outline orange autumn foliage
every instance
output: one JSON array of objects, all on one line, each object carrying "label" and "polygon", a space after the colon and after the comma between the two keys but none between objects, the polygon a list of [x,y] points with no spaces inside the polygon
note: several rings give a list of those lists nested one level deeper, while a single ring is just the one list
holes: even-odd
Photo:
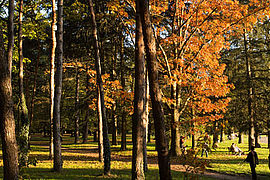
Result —
[{"label": "orange autumn foliage", "polygon": [[[228,78],[224,75],[225,65],[220,62],[220,53],[222,50],[230,47],[229,36],[237,36],[240,31],[244,28],[248,30],[261,18],[269,14],[269,1],[253,0],[247,1],[250,3],[243,3],[246,1],[224,0],[226,1],[214,0],[185,1],[181,0],[167,1],[161,0],[150,0],[151,13],[153,26],[156,36],[158,49],[157,54],[161,71],[163,75],[160,77],[163,90],[163,100],[169,107],[173,105],[177,107],[182,114],[181,109],[196,109],[195,120],[202,123],[222,118],[230,99],[226,97],[233,85],[228,83]],[[109,4],[109,10],[117,15],[130,29],[134,29],[135,25],[134,19],[130,18],[126,9],[135,10],[135,1],[131,0],[120,1],[112,0]],[[173,84],[177,84],[180,101],[177,99],[171,99],[170,91]]]},{"label": "orange autumn foliage", "polygon": [[[111,109],[113,105],[117,103],[123,104],[127,105],[122,107],[127,113],[131,114],[133,111],[132,103],[133,99],[133,93],[131,92],[124,91],[119,81],[117,80],[112,81],[109,74],[105,74],[101,76],[103,81],[104,94],[105,106],[107,109]],[[87,74],[88,72],[89,78],[90,88],[92,89],[88,90],[94,92],[96,91],[96,71],[93,69],[88,69]],[[89,104],[89,108],[95,110],[96,110],[97,106],[97,99],[95,98],[91,98]]]}]

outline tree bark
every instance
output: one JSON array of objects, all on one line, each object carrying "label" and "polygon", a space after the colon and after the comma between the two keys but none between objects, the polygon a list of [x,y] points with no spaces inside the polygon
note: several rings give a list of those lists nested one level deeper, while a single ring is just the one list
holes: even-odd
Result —
[{"label": "tree bark", "polygon": [[144,170],[144,151],[145,129],[144,125],[146,108],[145,87],[145,67],[144,52],[144,48],[142,28],[141,19],[139,11],[140,10],[139,6],[139,2],[140,1],[136,0],[136,28],[135,51],[135,81],[134,104],[134,112],[132,120],[132,140],[133,144],[132,159],[132,179],[137,180],[145,179]]},{"label": "tree bark", "polygon": [[[117,133],[118,135],[117,128],[117,121],[116,110],[117,106],[116,104],[118,103],[113,103],[111,111],[111,115],[113,128],[112,137],[112,145],[117,145]],[[117,61],[117,50],[116,45],[117,45],[115,41],[114,50],[114,54],[112,61],[111,68],[112,66],[111,75],[111,80],[114,81],[115,79],[115,75],[116,73],[115,68]]]},{"label": "tree bark", "polygon": [[0,30],[0,124],[1,132],[2,148],[4,171],[4,179],[10,180],[14,180],[18,179],[19,170],[18,165],[18,150],[15,133],[15,123],[13,111],[12,87],[11,82],[11,72],[13,52],[14,40],[14,25],[13,21],[14,13],[14,0],[9,0],[9,6],[8,29],[8,50],[7,57],[5,53],[2,28]]},{"label": "tree bark", "polygon": [[223,121],[222,119],[222,124],[219,126],[221,126],[220,135],[220,142],[223,142],[223,132],[224,134],[223,130],[224,132],[223,127]]},{"label": "tree bark", "polygon": [[154,120],[155,128],[156,143],[156,147],[158,152],[158,157],[159,169],[160,179],[166,180],[167,179],[171,179],[170,163],[167,138],[165,133],[164,112],[162,106],[162,101],[161,94],[159,86],[158,77],[158,64],[156,58],[156,51],[155,40],[153,34],[150,17],[149,6],[149,0],[140,0],[140,13],[142,20],[142,26],[144,38],[144,43],[146,48],[147,62],[147,66],[149,74],[150,94],[152,104]]},{"label": "tree bark", "polygon": [[111,159],[111,155],[110,144],[108,134],[108,128],[106,115],[105,110],[104,95],[103,84],[101,76],[101,67],[100,60],[99,47],[97,33],[97,27],[94,10],[92,0],[89,0],[89,4],[90,8],[91,19],[93,31],[94,44],[95,52],[95,60],[96,70],[97,82],[98,92],[100,92],[100,100],[102,119],[103,135],[104,155],[104,174],[106,175],[110,174],[111,166],[110,168]]},{"label": "tree bark", "polygon": [[34,112],[35,100],[35,96],[37,84],[38,68],[39,68],[40,52],[41,48],[40,45],[40,41],[38,38],[38,53],[36,62],[35,67],[34,82],[32,92],[32,94],[30,108],[30,116],[29,114],[30,120],[30,128],[31,130],[31,125],[34,118]]},{"label": "tree bark", "polygon": [[55,83],[55,93],[54,100],[53,121],[53,133],[54,153],[54,171],[59,172],[62,170],[63,160],[62,162],[61,145],[61,126],[60,107],[61,103],[62,87],[62,82],[63,62],[63,0],[59,0],[58,3],[58,17],[57,23],[58,21],[57,28],[57,55],[56,62]]},{"label": "tree bark", "polygon": [[88,124],[89,118],[88,120],[89,116],[89,112],[88,105],[85,113],[85,117],[83,129],[83,143],[82,141],[83,144],[87,143],[88,137]]},{"label": "tree bark", "polygon": [[178,105],[178,100],[177,100],[179,95],[177,92],[177,85],[175,81],[173,85],[171,85],[171,99],[175,99],[176,101],[176,103],[171,106],[172,113],[171,118],[171,154],[173,156],[180,156],[181,152],[180,147],[180,140],[179,123],[179,118]]},{"label": "tree bark", "polygon": [[[121,36],[120,54],[121,74],[121,85],[123,89],[124,91],[125,89],[125,72],[124,65],[125,67],[124,62],[124,38],[125,37]],[[122,111],[122,123],[121,132],[122,130],[121,139],[121,150],[124,151],[126,150],[127,143],[126,140],[126,135],[127,131],[126,127],[127,127],[126,117],[126,113],[124,109]]]},{"label": "tree bark", "polygon": [[147,138],[147,142],[150,143],[151,141],[151,129],[152,131],[151,127],[152,129],[150,118],[148,118],[148,129]]},{"label": "tree bark", "polygon": [[18,40],[18,44],[19,64],[19,94],[20,98],[19,107],[19,112],[20,110],[19,117],[20,121],[19,132],[18,139],[17,137],[19,148],[19,167],[23,167],[27,166],[28,160],[29,144],[28,140],[29,132],[29,125],[30,125],[28,116],[28,112],[24,91],[24,85],[23,81],[24,75],[23,50],[22,25],[23,26],[22,22],[23,14],[23,0],[19,0],[19,21]]},{"label": "tree bark", "polygon": [[[87,103],[85,117],[84,125],[83,129],[84,129],[83,139],[83,143],[86,143],[88,139],[88,132],[89,116],[89,101],[87,98],[86,102],[87,100],[86,105]],[[89,76],[88,72],[89,68],[87,66],[86,81],[86,93],[87,91],[86,95],[87,97],[90,93],[89,87],[90,89],[89,85],[90,87],[89,82]]]},{"label": "tree bark", "polygon": [[148,134],[149,130],[148,132],[149,124],[149,110],[148,112],[149,104],[148,98],[149,94],[149,87],[148,74],[146,70],[146,67],[145,69],[146,73],[145,74],[145,78],[144,76],[145,80],[145,103],[144,107],[145,105],[144,118],[144,128],[145,128],[143,145],[144,163],[144,172],[147,172],[148,170],[147,152],[147,144]]},{"label": "tree bark", "polygon": [[50,65],[50,134],[49,155],[49,159],[52,159],[53,157],[53,119],[54,98],[54,85],[55,67],[55,59],[56,41],[56,32],[55,34],[56,19],[55,0],[52,0],[52,18],[51,29],[52,41]]},{"label": "tree bark", "polygon": [[255,132],[255,126],[254,117],[253,100],[254,98],[252,85],[251,83],[252,73],[251,68],[251,64],[248,57],[247,42],[246,35],[246,31],[244,28],[244,49],[245,53],[246,67],[246,77],[248,85],[248,109],[249,127],[249,151],[251,147],[251,146],[255,146],[255,136],[254,138]]},{"label": "tree bark", "polygon": [[76,110],[74,121],[74,136],[75,138],[74,143],[77,144],[79,140],[79,118],[80,120],[79,115],[79,93],[80,87],[79,80],[80,76],[78,67],[76,67],[76,82],[75,99],[75,112]]},{"label": "tree bark", "polygon": [[98,110],[97,112],[98,116],[98,142],[99,156],[99,160],[100,162],[104,162],[104,151],[103,136],[102,114],[101,109],[100,91],[97,90],[98,98],[98,106],[97,104]]}]

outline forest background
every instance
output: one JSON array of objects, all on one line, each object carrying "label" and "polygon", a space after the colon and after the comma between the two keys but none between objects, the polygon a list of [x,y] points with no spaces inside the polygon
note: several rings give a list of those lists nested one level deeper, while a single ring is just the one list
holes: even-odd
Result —
[{"label": "forest background", "polygon": [[[111,0],[97,1],[70,0],[64,1],[10,1],[1,0],[0,4],[1,44],[1,89],[1,98],[2,142],[4,167],[9,166],[12,161],[14,167],[4,168],[5,176],[17,176],[18,170],[17,163],[21,167],[28,165],[29,141],[31,134],[42,133],[50,138],[50,156],[54,161],[54,171],[62,171],[61,148],[61,135],[66,134],[74,135],[74,144],[79,143],[80,133],[85,144],[90,132],[99,145],[99,159],[104,162],[104,174],[110,174],[110,140],[107,133],[112,134],[111,145],[117,145],[117,136],[121,133],[121,150],[125,151],[127,146],[126,135],[132,132],[133,144],[133,178],[144,177],[146,149],[146,140],[151,141],[151,135],[155,136],[159,162],[161,179],[170,177],[169,156],[181,156],[180,136],[191,136],[193,149],[200,144],[198,137],[208,134],[213,136],[211,147],[224,139],[224,134],[238,134],[240,144],[243,134],[248,134],[249,147],[253,146],[259,147],[258,139],[260,134],[270,134],[269,103],[269,7],[268,1],[190,1],[115,1]],[[18,160],[5,159],[5,153],[16,153],[15,125],[19,152]]]}]

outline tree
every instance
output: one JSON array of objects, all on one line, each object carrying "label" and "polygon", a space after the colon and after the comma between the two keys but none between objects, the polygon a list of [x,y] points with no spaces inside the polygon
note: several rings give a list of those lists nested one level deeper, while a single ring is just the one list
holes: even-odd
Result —
[{"label": "tree", "polygon": [[8,19],[8,52],[6,57],[4,46],[3,35],[2,28],[0,31],[0,90],[0,121],[2,145],[3,158],[4,170],[4,179],[18,179],[19,172],[18,163],[18,151],[15,133],[15,123],[13,111],[12,89],[11,80],[11,72],[13,54],[14,36],[14,24],[13,20],[14,14],[14,0],[9,0],[9,6],[8,10],[9,14]]},{"label": "tree", "polygon": [[88,0],[90,9],[91,19],[93,31],[93,35],[95,52],[95,62],[96,70],[97,88],[100,106],[101,113],[100,111],[101,116],[98,117],[102,118],[102,121],[103,136],[104,156],[104,174],[106,175],[110,174],[111,167],[110,166],[111,157],[110,144],[108,136],[108,131],[107,120],[105,111],[104,96],[103,84],[101,76],[101,68],[99,50],[99,44],[97,34],[97,27],[94,10],[92,0]]},{"label": "tree", "polygon": [[251,146],[255,146],[255,139],[254,134],[255,136],[254,118],[253,100],[254,98],[253,89],[251,85],[251,74],[252,74],[250,62],[248,56],[247,48],[246,33],[244,28],[244,35],[243,33],[244,39],[244,48],[246,64],[246,75],[248,87],[247,86],[248,96],[248,108],[249,126],[249,151],[251,148]]},{"label": "tree", "polygon": [[55,0],[52,0],[52,13],[51,32],[51,36],[52,41],[51,45],[51,49],[50,68],[50,137],[49,154],[49,158],[52,159],[53,155],[53,117],[54,99],[54,84],[55,66],[55,58],[56,40],[55,28],[56,24],[56,15],[55,4]]},{"label": "tree", "polygon": [[55,80],[55,92],[54,99],[53,120],[53,133],[54,153],[54,171],[59,172],[62,170],[62,164],[63,166],[61,151],[61,133],[60,135],[61,128],[60,124],[61,120],[60,115],[60,108],[62,89],[62,82],[63,62],[63,0],[59,0],[58,3],[58,17],[57,23],[58,21],[57,28],[57,47],[56,45],[57,51],[56,65]]},{"label": "tree", "polygon": [[147,63],[147,67],[149,74],[150,95],[152,103],[153,112],[155,129],[156,143],[156,148],[158,152],[158,157],[159,169],[160,179],[171,179],[170,163],[167,138],[165,131],[164,117],[164,113],[162,105],[161,93],[160,91],[158,79],[158,66],[156,57],[156,53],[155,40],[153,35],[151,23],[150,18],[149,5],[149,1],[145,0],[139,0],[140,13],[141,17],[144,42],[146,49]]},{"label": "tree", "polygon": [[79,82],[80,78],[80,70],[77,64],[76,69],[76,82],[75,99],[75,111],[76,111],[74,119],[74,133],[75,139],[74,143],[77,144],[79,140],[79,118],[80,120],[79,112],[80,114],[79,105],[79,96],[80,86]]},{"label": "tree", "polygon": [[132,179],[145,179],[144,172],[144,145],[146,129],[144,125],[146,109],[146,94],[145,71],[144,48],[141,17],[139,11],[140,11],[139,4],[138,0],[136,2],[136,28],[135,51],[135,81],[134,104],[134,112],[132,120],[132,140],[133,144],[132,159]]},{"label": "tree", "polygon": [[19,161],[20,167],[27,166],[28,161],[29,143],[29,137],[28,139],[29,133],[29,128],[30,124],[28,116],[28,112],[24,91],[24,84],[23,80],[24,76],[24,72],[23,51],[23,42],[22,31],[23,25],[22,21],[23,17],[23,0],[19,0],[19,24],[18,37],[18,41],[19,67],[19,95],[20,99],[19,102],[20,118],[19,116],[20,122],[19,133],[18,138],[17,138],[20,151],[19,154]]}]

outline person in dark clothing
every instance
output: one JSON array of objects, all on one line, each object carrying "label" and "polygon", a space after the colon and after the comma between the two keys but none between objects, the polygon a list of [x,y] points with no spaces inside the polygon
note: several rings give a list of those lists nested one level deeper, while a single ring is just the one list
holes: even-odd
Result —
[{"label": "person in dark clothing", "polygon": [[184,137],[182,136],[180,136],[180,147],[181,149],[184,148]]},{"label": "person in dark clothing", "polygon": [[257,180],[257,176],[255,168],[257,167],[255,166],[259,164],[258,156],[255,150],[255,148],[256,147],[252,146],[250,152],[248,154],[246,159],[244,160],[250,164],[250,166],[252,174],[252,180]]}]

